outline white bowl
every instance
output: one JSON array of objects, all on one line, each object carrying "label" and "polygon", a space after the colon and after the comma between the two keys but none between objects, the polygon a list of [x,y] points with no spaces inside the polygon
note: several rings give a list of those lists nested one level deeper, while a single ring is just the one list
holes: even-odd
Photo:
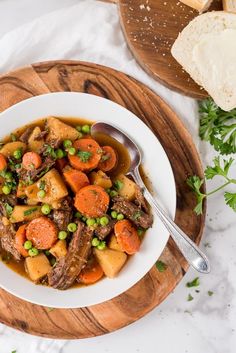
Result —
[{"label": "white bowl", "polygon": [[[37,119],[51,115],[65,117],[79,117],[97,121],[104,121],[121,129],[134,140],[141,150],[143,157],[143,166],[153,186],[153,194],[157,196],[159,201],[172,217],[174,217],[176,205],[176,191],[174,178],[170,164],[165,152],[158,140],[148,127],[132,113],[121,106],[106,99],[91,95],[80,93],[52,93],[28,99],[13,106],[0,114],[1,122],[0,140],[17,128],[25,125]],[[78,308],[97,304],[111,299],[127,290],[136,283],[149,271],[161,254],[168,240],[168,232],[162,224],[158,217],[154,213],[154,223],[152,228],[147,231],[140,251],[130,258],[115,280],[106,278],[93,285],[69,289],[62,291],[41,285],[36,285],[13,271],[0,261],[0,287],[16,296],[33,303],[50,307],[61,308]]]}]

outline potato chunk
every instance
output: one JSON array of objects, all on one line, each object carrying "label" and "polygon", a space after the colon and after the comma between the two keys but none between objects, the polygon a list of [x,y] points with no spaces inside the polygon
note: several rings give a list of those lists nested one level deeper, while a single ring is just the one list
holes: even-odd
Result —
[{"label": "potato chunk", "polygon": [[11,215],[11,219],[10,219],[12,223],[22,222],[26,221],[30,221],[34,219],[35,218],[39,217],[42,215],[40,206],[34,206],[20,205],[16,205],[13,210],[12,214]]},{"label": "potato chunk", "polygon": [[51,254],[57,258],[65,257],[67,253],[66,241],[64,240],[59,240],[49,251]]},{"label": "potato chunk", "polygon": [[10,142],[5,144],[0,151],[0,153],[4,155],[6,157],[12,157],[15,150],[16,151],[17,149],[21,149],[24,153],[26,149],[26,144],[20,141],[16,141],[14,142]]},{"label": "potato chunk", "polygon": [[43,277],[51,270],[51,266],[45,254],[42,253],[34,257],[27,257],[25,260],[25,269],[29,276],[32,281],[37,282]]},{"label": "potato chunk", "polygon": [[94,249],[94,253],[96,257],[98,262],[102,268],[106,276],[110,278],[114,278],[118,273],[121,269],[125,263],[127,259],[127,255],[123,252],[107,249],[102,250]]},{"label": "potato chunk", "polygon": [[44,143],[44,141],[43,139],[39,140],[35,140],[36,137],[41,133],[41,129],[37,126],[38,127],[35,127],[32,133],[29,138],[28,142],[29,150],[36,152],[38,152],[42,147]]},{"label": "potato chunk", "polygon": [[[64,182],[62,178],[56,169],[52,169],[47,173],[39,180],[35,183],[27,187],[25,190],[26,195],[31,202],[42,202],[50,204],[68,195],[68,191]],[[38,193],[40,189],[40,184],[41,186],[43,181],[45,184],[45,190],[46,194],[44,198],[42,199],[38,198]]]},{"label": "potato chunk", "polygon": [[120,251],[122,252],[123,251],[121,245],[117,242],[117,238],[116,238],[115,234],[112,234],[112,235],[108,243],[108,247],[113,250]]},{"label": "potato chunk", "polygon": [[98,172],[92,172],[90,175],[90,182],[95,185],[98,185],[104,188],[104,189],[108,189],[112,187],[112,183],[111,180],[103,171],[99,170]]},{"label": "potato chunk", "polygon": [[131,201],[135,198],[136,190],[136,184],[130,179],[124,175],[123,174],[119,174],[121,175],[118,175],[115,181],[119,180],[122,184],[118,191],[119,195]]},{"label": "potato chunk", "polygon": [[53,140],[54,139],[58,139],[62,142],[64,140],[68,139],[72,141],[73,141],[77,139],[79,135],[78,131],[74,128],[66,124],[58,119],[54,117],[49,117],[47,120],[47,127],[49,131],[49,133],[47,136],[47,141]]}]

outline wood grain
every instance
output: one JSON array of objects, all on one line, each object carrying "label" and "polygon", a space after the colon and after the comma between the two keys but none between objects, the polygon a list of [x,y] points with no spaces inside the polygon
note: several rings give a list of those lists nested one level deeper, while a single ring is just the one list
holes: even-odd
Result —
[{"label": "wood grain", "polygon": [[[146,1],[142,0],[119,0],[118,3],[122,28],[129,47],[131,51],[139,63],[146,71],[163,84],[170,88],[188,96],[199,99],[206,97],[207,93],[196,84],[177,62],[172,56],[170,50],[179,33],[192,19],[198,15],[198,12],[185,5],[179,1],[175,0],[150,0]],[[218,10],[222,9],[222,2],[218,0],[214,0],[211,10]]]},{"label": "wood grain", "polygon": [[[30,97],[50,92],[63,91],[75,91],[84,92],[101,96],[116,102],[127,108],[143,120],[153,131],[160,141],[169,157],[174,172],[177,189],[177,204],[176,221],[191,237],[196,243],[200,242],[204,225],[205,213],[200,217],[196,217],[192,210],[195,203],[195,197],[189,190],[185,182],[187,176],[191,174],[203,175],[199,158],[190,135],[176,115],[161,98],[156,95],[144,85],[122,73],[105,67],[89,63],[69,61],[57,61],[35,64],[29,67],[15,71],[0,77],[0,112],[13,104]],[[0,289],[0,322],[25,332],[46,337],[59,338],[82,338],[102,335],[127,325],[137,320],[161,303],[173,290],[189,267],[173,243],[169,241],[160,258],[168,266],[165,272],[161,273],[154,266],[145,277],[128,291],[110,301],[86,308],[69,310],[59,309],[52,310],[25,302]]]}]

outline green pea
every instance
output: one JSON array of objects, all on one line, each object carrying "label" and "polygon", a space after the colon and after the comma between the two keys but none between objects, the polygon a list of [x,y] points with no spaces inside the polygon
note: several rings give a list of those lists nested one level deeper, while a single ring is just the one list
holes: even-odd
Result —
[{"label": "green pea", "polygon": [[4,185],[2,188],[2,192],[6,195],[10,194],[11,192],[11,187],[7,186],[9,185]]},{"label": "green pea", "polygon": [[65,231],[60,231],[58,235],[58,238],[61,240],[63,240],[67,238],[67,232]]},{"label": "green pea", "polygon": [[82,130],[83,133],[88,134],[90,133],[90,126],[86,124],[87,125],[83,125],[81,130]]},{"label": "green pea", "polygon": [[111,217],[114,219],[116,219],[118,214],[117,213],[116,211],[112,211],[111,213]]},{"label": "green pea", "polygon": [[89,226],[93,226],[96,222],[96,220],[92,218],[88,218],[90,219],[87,219],[86,224]]},{"label": "green pea", "polygon": [[71,155],[75,155],[76,153],[76,149],[74,147],[70,147],[68,150],[68,153]]},{"label": "green pea", "polygon": [[124,219],[124,215],[120,213],[120,214],[117,215],[117,220],[123,220]]},{"label": "green pea", "polygon": [[38,255],[39,253],[38,249],[37,249],[33,247],[31,249],[30,248],[28,252],[29,256],[33,257]]},{"label": "green pea", "polygon": [[68,231],[71,232],[75,232],[77,229],[77,225],[74,223],[70,223],[67,227]]},{"label": "green pea", "polygon": [[15,159],[21,159],[22,155],[22,151],[19,149],[18,149],[14,151],[13,155]]},{"label": "green pea", "polygon": [[76,218],[81,218],[82,216],[83,215],[79,212],[76,212],[75,215]]},{"label": "green pea", "polygon": [[38,197],[40,198],[44,198],[46,196],[46,192],[44,190],[40,190],[37,194]]},{"label": "green pea", "polygon": [[5,173],[4,177],[7,181],[11,181],[13,177],[13,174],[9,171]]},{"label": "green pea", "polygon": [[106,226],[109,222],[109,221],[108,217],[105,216],[100,218],[100,223],[102,226]]},{"label": "green pea", "polygon": [[57,149],[56,151],[56,155],[58,159],[62,159],[65,155],[63,150],[61,149]]},{"label": "green pea", "polygon": [[51,210],[51,209],[50,205],[46,204],[44,204],[41,208],[42,213],[45,215],[46,215],[50,214]]},{"label": "green pea", "polygon": [[55,257],[54,257],[50,259],[50,263],[53,267],[55,265],[56,261]]},{"label": "green pea", "polygon": [[80,132],[81,130],[82,129],[80,125],[78,125],[77,127],[76,125],[76,130]]},{"label": "green pea", "polygon": [[105,241],[101,241],[99,244],[98,246],[97,244],[97,249],[102,250],[104,250],[106,247],[106,242]]},{"label": "green pea", "polygon": [[72,147],[72,141],[70,140],[64,140],[63,142],[63,146],[66,148],[68,148]]},{"label": "green pea", "polygon": [[99,239],[95,237],[95,238],[92,239],[92,246],[97,247],[100,243]]},{"label": "green pea", "polygon": [[115,190],[111,190],[110,195],[112,197],[114,197],[118,195],[118,194]]},{"label": "green pea", "polygon": [[26,242],[25,240],[24,247],[27,251],[28,250],[32,248],[32,242],[28,240]]}]

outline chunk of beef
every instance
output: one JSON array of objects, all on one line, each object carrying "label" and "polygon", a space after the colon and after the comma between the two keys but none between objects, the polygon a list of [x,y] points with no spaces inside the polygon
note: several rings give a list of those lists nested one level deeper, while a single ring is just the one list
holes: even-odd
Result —
[{"label": "chunk of beef", "polygon": [[112,209],[120,213],[122,213],[129,219],[137,226],[146,229],[152,226],[153,220],[153,218],[151,214],[149,214],[145,213],[142,209],[133,203],[127,200],[120,196],[117,196],[113,198],[114,203],[112,207]]},{"label": "chunk of beef", "polygon": [[64,290],[68,288],[72,285],[87,262],[91,247],[91,242],[93,234],[93,231],[88,228],[84,226],[82,222],[79,221],[77,231],[73,234],[71,242],[70,242],[67,254],[65,257],[59,259],[57,263],[48,274],[48,279],[49,285],[55,288],[59,289]]},{"label": "chunk of beef", "polygon": [[144,197],[143,192],[140,186],[136,184],[135,200],[134,202],[140,207],[138,208],[143,208],[143,209],[147,214],[149,211],[149,209],[148,204],[145,198]]},{"label": "chunk of beef", "polygon": [[57,209],[53,210],[52,214],[52,218],[59,230],[59,231],[66,230],[68,225],[72,220],[73,214],[73,203],[71,198],[70,197],[66,197],[63,201],[62,199],[59,209]]},{"label": "chunk of beef", "polygon": [[30,180],[35,181],[38,179],[42,176],[44,171],[45,171],[45,173],[54,165],[56,161],[53,157],[49,156],[47,156],[44,160],[41,166],[37,169],[33,169],[27,170],[22,167],[21,169],[17,170],[17,172],[19,179],[27,183]]},{"label": "chunk of beef", "polygon": [[7,217],[7,213],[5,205],[6,203],[13,207],[16,203],[16,197],[14,196],[9,195],[5,196],[6,195],[1,195],[0,200],[0,242],[1,248],[8,252],[12,255],[14,259],[18,261],[21,260],[21,256],[19,252],[16,249],[14,245],[15,234],[16,232],[14,226],[11,224],[6,224],[6,222],[3,222],[3,217]]},{"label": "chunk of beef", "polygon": [[111,218],[106,215],[109,219],[109,223],[105,226],[98,226],[95,230],[95,234],[100,240],[104,240],[111,232],[113,229],[116,222],[116,221],[111,219]]},{"label": "chunk of beef", "polygon": [[19,139],[20,141],[26,143],[27,145],[28,141],[28,140],[34,129],[33,125],[32,127],[28,127],[22,134]]}]

